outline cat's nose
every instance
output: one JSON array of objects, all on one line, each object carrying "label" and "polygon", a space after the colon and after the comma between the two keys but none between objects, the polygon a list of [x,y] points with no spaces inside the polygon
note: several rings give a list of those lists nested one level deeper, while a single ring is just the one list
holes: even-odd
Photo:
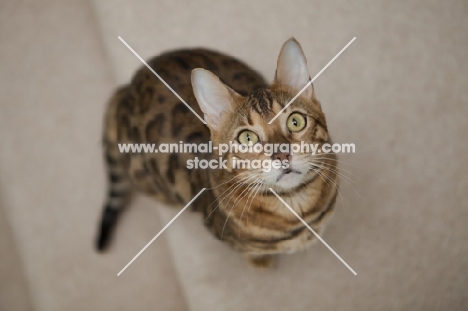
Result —
[{"label": "cat's nose", "polygon": [[280,160],[281,162],[285,160],[290,161],[291,157],[292,156],[288,153],[284,153],[281,152],[277,153],[276,153],[271,156],[272,160]]}]

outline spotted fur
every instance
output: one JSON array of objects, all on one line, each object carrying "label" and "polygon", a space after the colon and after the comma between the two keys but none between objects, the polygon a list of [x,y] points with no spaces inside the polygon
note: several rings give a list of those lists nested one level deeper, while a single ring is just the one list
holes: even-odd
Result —
[{"label": "spotted fur", "polygon": [[[214,145],[236,140],[236,135],[240,129],[248,128],[261,133],[262,142],[277,143],[293,143],[301,141],[323,144],[330,141],[325,118],[315,94],[311,97],[299,96],[271,126],[267,124],[296,94],[298,90],[284,84],[278,76],[272,85],[268,85],[261,75],[233,57],[205,49],[190,49],[168,52],[147,62],[200,116],[205,115],[195,97],[191,82],[191,72],[196,68],[205,68],[214,74],[236,94],[232,104],[220,120],[222,126],[216,130],[205,125],[145,67],[137,71],[130,84],[121,87],[111,99],[106,113],[104,132],[104,151],[109,177],[110,191],[104,210],[97,246],[101,251],[108,243],[119,214],[129,201],[131,188],[136,189],[161,201],[178,206],[184,205],[203,188],[208,188],[192,205],[194,210],[202,212],[204,216],[204,223],[217,238],[227,242],[236,249],[250,256],[256,266],[270,266],[269,255],[293,252],[307,247],[315,238],[267,188],[272,187],[313,228],[319,233],[333,211],[337,192],[337,172],[335,155],[331,154],[315,157],[305,154],[289,155],[293,159],[300,157],[317,164],[304,172],[301,183],[291,189],[285,189],[273,183],[254,181],[259,172],[232,168],[229,164],[233,157],[252,159],[268,159],[266,155],[225,153],[222,158],[228,160],[228,169],[202,170],[186,169],[187,160],[197,157],[206,159],[217,158],[217,154],[176,154],[154,153],[121,154],[117,147],[117,143],[202,143],[212,140]],[[285,119],[293,112],[301,112],[307,119],[307,129],[299,134],[284,131]],[[246,175],[252,178],[241,181]]]}]

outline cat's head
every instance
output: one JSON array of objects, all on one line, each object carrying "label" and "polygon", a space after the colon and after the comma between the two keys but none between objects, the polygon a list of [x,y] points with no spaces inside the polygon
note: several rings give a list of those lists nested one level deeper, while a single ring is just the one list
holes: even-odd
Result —
[{"label": "cat's head", "polygon": [[[282,46],[278,59],[276,72],[273,84],[269,88],[258,89],[246,96],[242,96],[221,82],[217,76],[204,69],[195,69],[192,73],[192,84],[197,101],[205,116],[205,120],[211,132],[211,139],[215,145],[232,143],[237,145],[244,144],[322,144],[328,140],[326,121],[319,102],[316,98],[312,84],[308,86],[273,122],[269,123],[303,88],[310,80],[306,59],[300,44],[292,37]],[[228,170],[232,176],[249,183],[261,181],[264,186],[286,191],[296,188],[315,177],[316,172],[312,163],[317,163],[317,156],[313,156],[310,152],[300,152],[294,153],[277,150],[272,152],[238,152],[231,150],[223,156],[228,162]],[[244,169],[239,164],[237,169],[232,167],[233,159],[252,160],[271,161],[276,159],[287,160],[287,167],[265,169],[265,167],[253,169]],[[264,153],[273,153],[271,156]]]}]

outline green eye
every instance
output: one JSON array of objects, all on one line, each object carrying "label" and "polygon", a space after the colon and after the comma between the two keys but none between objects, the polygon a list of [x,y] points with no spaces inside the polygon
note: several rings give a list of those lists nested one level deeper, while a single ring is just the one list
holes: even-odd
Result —
[{"label": "green eye", "polygon": [[241,132],[238,137],[238,141],[242,144],[243,144],[247,145],[252,144],[252,145],[258,142],[258,136],[253,132],[249,130],[245,130]]},{"label": "green eye", "polygon": [[302,114],[298,113],[292,113],[288,118],[287,122],[287,126],[290,131],[293,132],[297,132],[303,130],[306,125],[306,120]]}]

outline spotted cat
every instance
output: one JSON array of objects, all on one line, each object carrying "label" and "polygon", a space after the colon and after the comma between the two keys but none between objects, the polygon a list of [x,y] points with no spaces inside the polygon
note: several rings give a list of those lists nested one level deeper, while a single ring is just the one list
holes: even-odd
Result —
[{"label": "spotted cat", "polygon": [[[303,249],[310,245],[316,238],[278,199],[268,188],[275,190],[316,232],[320,232],[333,211],[338,189],[337,165],[336,154],[313,155],[307,152],[277,152],[268,156],[263,153],[240,153],[231,150],[221,155],[227,164],[226,169],[187,169],[187,161],[196,158],[209,160],[218,157],[218,153],[120,153],[118,143],[145,143],[158,145],[173,143],[206,143],[211,140],[214,146],[231,142],[235,144],[300,143],[316,143],[321,145],[330,141],[325,117],[311,85],[269,125],[268,123],[310,80],[305,56],[299,43],[292,37],[282,46],[273,83],[269,86],[262,76],[242,62],[230,56],[205,49],[189,49],[172,51],[153,58],[147,63],[200,116],[204,117],[206,125],[145,66],[137,71],[130,83],[118,89],[109,104],[105,119],[103,143],[110,184],[109,194],[103,213],[97,244],[97,249],[102,250],[107,246],[119,214],[129,201],[131,190],[136,189],[159,200],[179,207],[188,203],[203,188],[207,188],[192,204],[193,210],[203,213],[205,226],[218,238],[245,254],[256,267],[270,267],[275,254],[290,253]],[[230,164],[235,159],[277,159],[288,163],[288,167],[274,168],[267,172],[261,169],[237,168]]]}]

